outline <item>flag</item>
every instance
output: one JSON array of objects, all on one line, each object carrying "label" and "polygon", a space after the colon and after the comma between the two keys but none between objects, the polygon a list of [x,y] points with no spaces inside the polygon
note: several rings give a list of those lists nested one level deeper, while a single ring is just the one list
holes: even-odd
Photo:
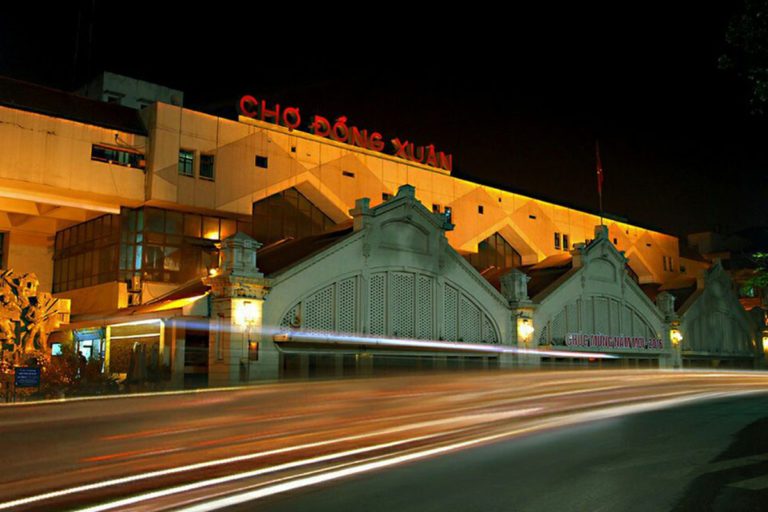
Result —
[{"label": "flag", "polygon": [[596,167],[597,177],[598,193],[601,198],[602,195],[602,187],[604,176],[599,153],[599,143],[600,142],[596,141]]}]

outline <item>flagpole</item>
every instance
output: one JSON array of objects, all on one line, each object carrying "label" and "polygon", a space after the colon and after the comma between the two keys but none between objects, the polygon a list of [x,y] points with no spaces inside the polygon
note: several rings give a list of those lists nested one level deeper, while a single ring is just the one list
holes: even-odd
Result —
[{"label": "flagpole", "polygon": [[597,179],[599,202],[600,225],[601,227],[604,225],[603,214],[602,189],[603,177],[603,170],[600,158],[599,151],[599,141],[600,140],[596,139],[596,166],[597,174],[596,172]]}]

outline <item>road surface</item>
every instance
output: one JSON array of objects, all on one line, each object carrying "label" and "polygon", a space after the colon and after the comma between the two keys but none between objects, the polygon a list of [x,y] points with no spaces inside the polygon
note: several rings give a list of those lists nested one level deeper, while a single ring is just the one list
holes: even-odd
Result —
[{"label": "road surface", "polygon": [[[438,510],[492,510],[615,509],[646,504],[686,510],[687,500],[706,495],[709,502],[749,503],[748,490],[762,492],[760,468],[767,463],[761,426],[767,411],[768,374],[753,372],[573,371],[569,372],[488,372],[270,384],[239,389],[4,406],[0,408],[0,510],[217,510],[223,508],[270,510]],[[754,478],[718,477],[718,472],[754,466]]]}]

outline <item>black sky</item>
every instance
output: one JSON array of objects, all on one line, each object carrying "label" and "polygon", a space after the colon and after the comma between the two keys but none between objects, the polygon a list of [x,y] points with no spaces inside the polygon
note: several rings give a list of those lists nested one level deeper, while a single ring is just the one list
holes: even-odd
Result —
[{"label": "black sky", "polygon": [[139,3],[76,2],[43,9],[37,6],[18,8],[0,18],[0,74],[72,91],[102,69],[183,89],[187,107],[234,117],[236,100],[245,93],[334,118],[345,114],[352,124],[452,152],[456,173],[586,209],[597,209],[594,142],[599,137],[605,176],[604,209],[637,223],[677,234],[713,229],[730,230],[768,224],[767,119],[748,116],[746,88],[737,78],[717,69],[717,58],[724,50],[724,30],[740,3],[658,5],[621,3],[620,8],[578,6],[568,11],[549,3],[537,11],[482,5],[472,12],[447,6],[420,9],[409,5],[349,3],[337,10],[324,6],[264,10],[258,3],[165,8]]}]

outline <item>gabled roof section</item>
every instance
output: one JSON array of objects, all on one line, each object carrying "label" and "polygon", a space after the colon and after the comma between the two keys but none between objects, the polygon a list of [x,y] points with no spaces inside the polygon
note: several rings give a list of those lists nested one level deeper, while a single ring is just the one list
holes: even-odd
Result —
[{"label": "gabled roof section", "polygon": [[140,135],[147,135],[147,131],[138,110],[114,104],[93,100],[70,93],[0,76],[0,104],[7,107],[75,121],[83,123]]},{"label": "gabled roof section", "polygon": [[298,239],[289,239],[271,244],[258,251],[257,258],[259,270],[268,276],[286,269],[306,259],[352,234],[352,219],[337,225],[331,229],[319,234]]}]

